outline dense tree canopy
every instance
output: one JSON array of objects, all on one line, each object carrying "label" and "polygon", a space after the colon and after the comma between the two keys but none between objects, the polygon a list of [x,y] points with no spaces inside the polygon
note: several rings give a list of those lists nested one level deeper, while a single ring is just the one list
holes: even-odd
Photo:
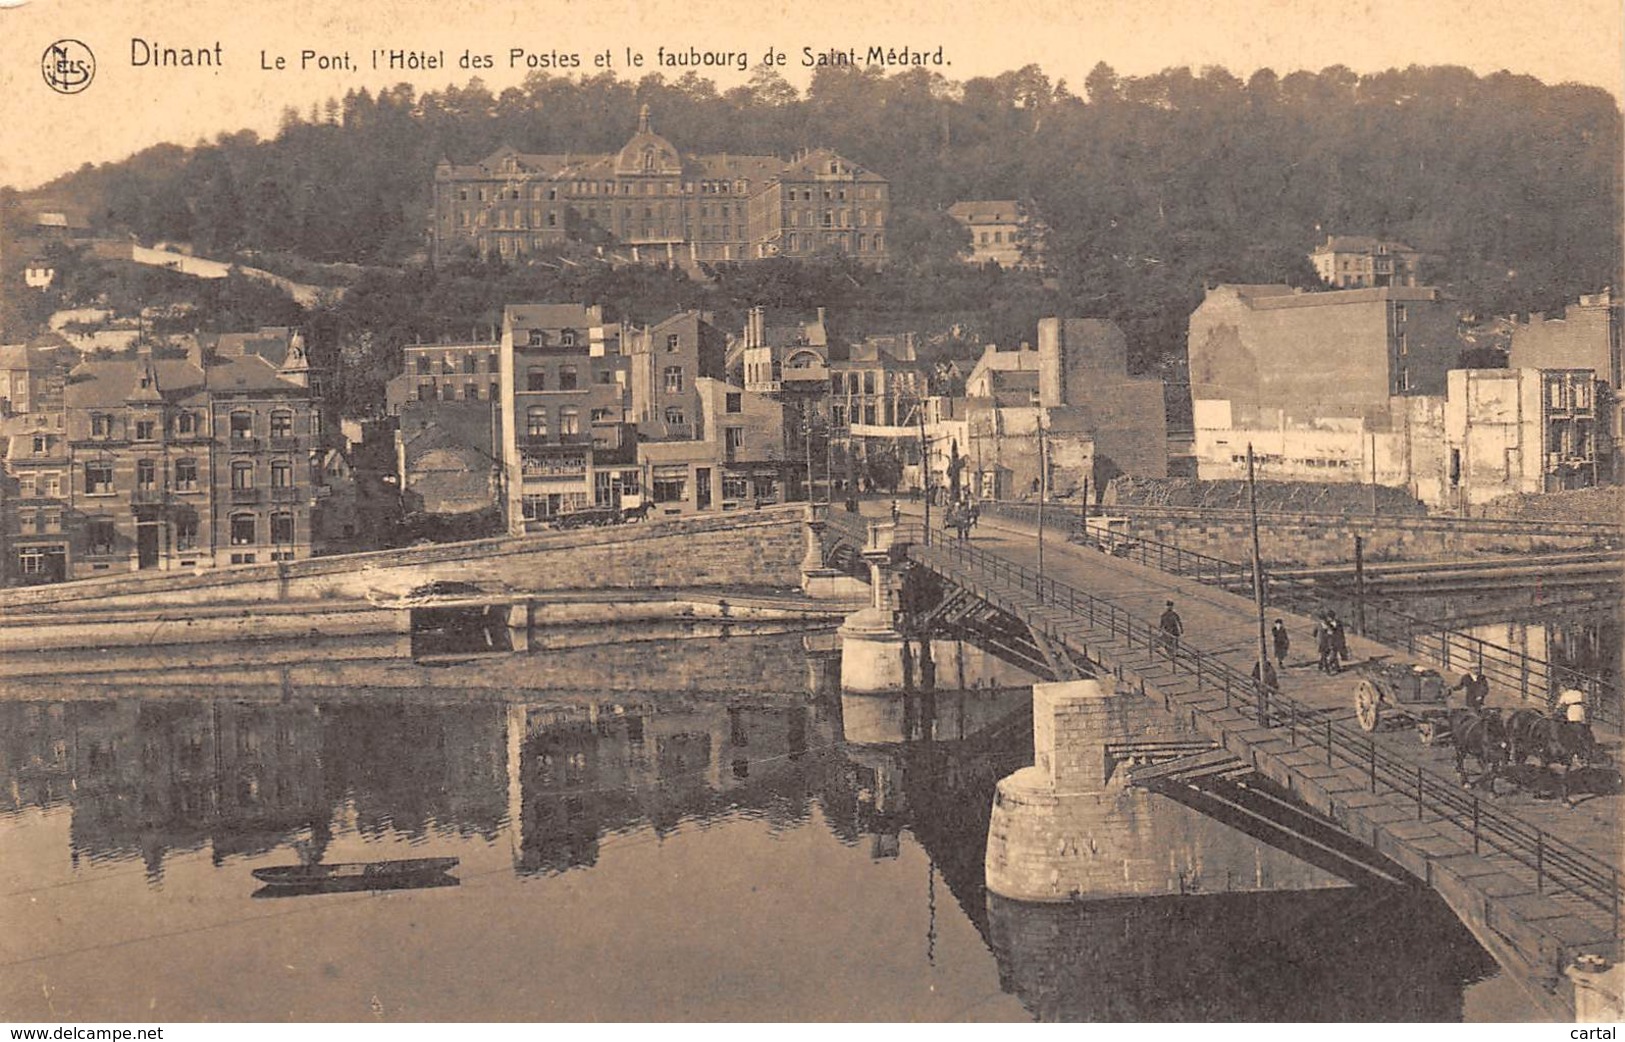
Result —
[{"label": "dense tree canopy", "polygon": [[[420,96],[407,86],[353,93],[308,117],[290,110],[271,141],[243,132],[190,148],[160,145],[120,163],[82,169],[47,189],[91,200],[98,222],[150,239],[187,239],[204,251],[284,250],[315,260],[397,265],[422,252],[433,166],[442,156],[469,163],[505,143],[536,151],[608,152],[625,143],[640,104],[650,104],[659,130],[685,151],[781,153],[825,144],[892,180],[897,268],[879,277],[826,265],[835,278],[805,278],[771,265],[722,273],[720,290],[663,274],[416,272],[362,286],[349,315],[328,318],[386,342],[464,324],[516,292],[648,292],[648,301],[730,307],[737,293],[759,293],[767,304],[873,306],[878,316],[938,313],[963,302],[943,295],[943,280],[970,278],[979,329],[1006,342],[1037,307],[1116,318],[1128,330],[1140,368],[1179,353],[1188,314],[1213,281],[1313,281],[1304,254],[1327,234],[1369,234],[1402,240],[1435,256],[1433,277],[1478,313],[1557,308],[1567,298],[1614,283],[1620,270],[1622,118],[1614,100],[1601,89],[1449,67],[1416,67],[1360,76],[1341,66],[1280,76],[1263,69],[1244,82],[1222,69],[1173,68],[1151,76],[1122,77],[1102,63],[1085,78],[1082,97],[1034,67],[959,83],[921,69],[889,76],[861,67],[821,68],[804,93],[762,68],[743,86],[720,92],[707,80],[534,77],[495,96],[479,81]],[[947,205],[968,197],[1029,200],[1046,222],[1041,245],[1056,282],[1048,293],[1030,279],[945,273],[962,240],[943,221]]]}]

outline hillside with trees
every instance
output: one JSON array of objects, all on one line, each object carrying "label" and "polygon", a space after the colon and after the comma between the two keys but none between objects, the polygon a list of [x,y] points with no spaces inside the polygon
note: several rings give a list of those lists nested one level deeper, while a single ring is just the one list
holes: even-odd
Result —
[{"label": "hillside with trees", "polygon": [[[1244,82],[1219,67],[1122,78],[1102,63],[1079,85],[1053,82],[1037,67],[957,83],[921,69],[890,76],[853,66],[822,69],[803,93],[768,69],[726,92],[700,77],[574,80],[538,75],[495,96],[479,82],[419,96],[408,86],[352,93],[306,114],[288,110],[274,139],[239,132],[193,148],[161,144],[118,163],[84,168],[40,190],[85,201],[97,227],[150,240],[184,240],[213,257],[250,249],[407,270],[365,276],[325,325],[369,334],[386,348],[484,322],[502,301],[572,292],[715,308],[728,315],[740,304],[825,305],[879,325],[962,310],[983,337],[1010,343],[1044,309],[1115,318],[1127,329],[1140,370],[1180,354],[1188,314],[1211,281],[1314,283],[1305,253],[1331,232],[1400,239],[1435,256],[1429,276],[1477,314],[1556,309],[1567,298],[1617,282],[1620,265],[1622,118],[1613,97],[1601,89],[1449,67],[1411,68],[1361,76],[1341,67],[1279,76],[1263,69]],[[666,274],[535,267],[522,272],[471,264],[436,271],[421,263],[433,166],[442,157],[470,163],[508,142],[525,151],[609,152],[623,144],[646,102],[661,133],[688,152],[782,153],[824,144],[891,179],[895,265],[877,275],[836,260],[793,272],[772,264],[722,271],[709,285]],[[954,256],[966,241],[943,211],[964,197],[1028,200],[1048,225],[1041,248],[1054,280],[960,270]]]}]

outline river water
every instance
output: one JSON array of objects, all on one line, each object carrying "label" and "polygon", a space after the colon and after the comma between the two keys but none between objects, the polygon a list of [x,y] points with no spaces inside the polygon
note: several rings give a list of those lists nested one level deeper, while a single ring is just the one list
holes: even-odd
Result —
[{"label": "river water", "polygon": [[[1519,994],[1436,899],[1407,890],[1339,889],[1042,906],[1003,901],[982,890],[982,856],[994,782],[1032,759],[1028,692],[991,690],[865,709],[862,735],[849,735],[830,660],[795,633],[676,637],[632,646],[603,631],[577,651],[595,656],[604,692],[491,684],[492,676],[525,676],[524,655],[431,670],[380,662],[390,686],[250,682],[193,687],[157,659],[121,664],[115,681],[9,682],[0,727],[0,1019],[65,1021],[1184,1020],[1508,1020],[1528,1012]],[[454,884],[387,891],[277,894],[250,875],[255,867],[455,856]],[[726,663],[750,663],[758,682],[741,684]]]}]

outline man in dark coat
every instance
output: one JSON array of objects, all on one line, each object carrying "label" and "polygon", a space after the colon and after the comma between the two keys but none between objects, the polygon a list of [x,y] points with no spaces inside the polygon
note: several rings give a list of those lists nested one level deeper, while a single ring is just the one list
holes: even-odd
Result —
[{"label": "man in dark coat", "polygon": [[1175,610],[1173,601],[1169,600],[1159,620],[1159,625],[1163,635],[1162,640],[1165,649],[1170,658],[1174,658],[1178,640],[1183,635],[1182,619]]},{"label": "man in dark coat", "polygon": [[1290,647],[1290,637],[1282,618],[1277,618],[1273,623],[1270,631],[1271,635],[1274,655],[1279,668],[1284,669],[1286,660]]}]

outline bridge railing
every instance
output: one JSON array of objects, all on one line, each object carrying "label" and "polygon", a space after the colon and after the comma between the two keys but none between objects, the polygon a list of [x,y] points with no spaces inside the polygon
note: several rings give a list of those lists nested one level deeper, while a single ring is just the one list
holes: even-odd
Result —
[{"label": "bridge railing", "polygon": [[[1039,603],[1061,609],[1116,638],[1166,658],[1175,670],[1192,674],[1198,686],[1223,695],[1224,706],[1249,712],[1261,728],[1284,729],[1295,747],[1324,750],[1327,765],[1353,767],[1366,776],[1371,793],[1391,792],[1414,802],[1418,821],[1429,815],[1460,830],[1478,853],[1489,850],[1503,855],[1533,874],[1537,893],[1569,893],[1611,916],[1614,937],[1620,937],[1620,873],[1616,866],[1464,791],[1460,784],[1381,749],[1371,734],[1267,687],[1210,652],[1203,651],[1113,603],[1046,576],[969,543],[937,539],[931,547],[922,546],[919,525],[900,525],[895,540],[923,563],[974,574],[991,583],[1001,583],[1032,595]],[[1193,718],[1205,710],[1190,706]]]},{"label": "bridge railing", "polygon": [[[1553,662],[1457,630],[1439,629],[1435,624],[1380,604],[1368,604],[1364,611],[1366,636],[1437,664],[1442,671],[1461,670],[1478,663],[1494,687],[1516,694],[1522,700],[1538,699],[1551,707],[1561,691],[1572,688],[1584,691],[1595,722],[1617,731],[1625,727],[1625,710],[1618,681]],[[1101,529],[1087,529],[1076,511],[1053,518],[1057,531],[1111,555],[1234,592],[1251,591],[1252,573],[1250,564],[1232,562],[1155,540]],[[1301,611],[1315,612],[1326,605],[1327,590],[1306,579],[1273,575],[1264,567],[1266,602]],[[987,510],[1027,523],[1035,521],[1035,504],[991,504]]]}]

